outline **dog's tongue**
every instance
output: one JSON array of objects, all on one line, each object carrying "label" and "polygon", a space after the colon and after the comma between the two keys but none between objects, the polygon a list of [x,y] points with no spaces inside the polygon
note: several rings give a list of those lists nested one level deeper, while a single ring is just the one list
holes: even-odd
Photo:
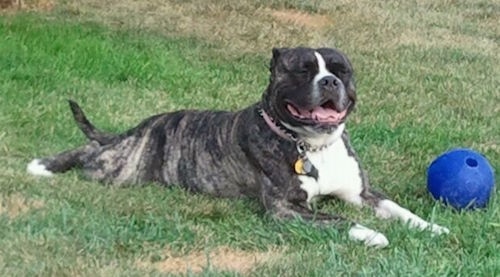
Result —
[{"label": "dog's tongue", "polygon": [[294,115],[301,118],[309,118],[322,123],[333,123],[335,124],[341,121],[345,116],[347,112],[347,109],[339,113],[335,110],[331,108],[326,108],[319,106],[311,110],[307,110],[298,108],[288,104],[289,111]]},{"label": "dog's tongue", "polygon": [[322,122],[335,123],[339,122],[345,115],[347,110],[345,110],[339,113],[333,109],[329,108],[324,108],[320,106],[315,108],[311,111],[311,118],[318,121]]}]

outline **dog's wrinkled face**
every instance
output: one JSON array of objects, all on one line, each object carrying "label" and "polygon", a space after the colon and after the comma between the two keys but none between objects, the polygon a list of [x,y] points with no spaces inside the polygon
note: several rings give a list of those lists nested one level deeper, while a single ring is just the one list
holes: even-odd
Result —
[{"label": "dog's wrinkled face", "polygon": [[333,132],[339,124],[343,123],[354,106],[356,98],[352,67],[346,56],[337,50],[325,48],[316,49],[306,48],[283,48],[274,50],[270,68],[271,74],[270,82],[265,99],[274,116],[284,124],[302,133],[306,132],[325,133]]}]

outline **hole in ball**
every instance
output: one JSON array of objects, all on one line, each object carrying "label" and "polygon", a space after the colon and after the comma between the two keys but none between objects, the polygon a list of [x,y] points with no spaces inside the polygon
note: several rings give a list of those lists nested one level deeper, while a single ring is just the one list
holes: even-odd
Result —
[{"label": "hole in ball", "polygon": [[472,158],[467,158],[466,160],[466,164],[471,167],[477,167],[478,165],[478,164],[477,160],[476,160]]}]

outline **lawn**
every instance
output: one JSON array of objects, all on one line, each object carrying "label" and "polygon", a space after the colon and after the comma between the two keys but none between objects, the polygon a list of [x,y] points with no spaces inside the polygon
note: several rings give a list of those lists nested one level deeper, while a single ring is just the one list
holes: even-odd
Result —
[{"label": "lawn", "polygon": [[[175,274],[210,276],[500,276],[500,214],[498,189],[484,211],[456,212],[432,200],[425,188],[425,172],[429,163],[442,152],[455,147],[469,147],[481,152],[491,161],[499,180],[500,162],[500,46],[500,2],[482,0],[460,1],[301,1],[297,0],[245,1],[131,1],[68,1],[33,0],[24,2],[22,9],[6,8],[0,14],[0,276],[153,276]],[[52,154],[84,143],[85,139],[73,122],[66,100],[70,98],[78,101],[96,126],[112,132],[124,131],[152,114],[183,108],[237,110],[259,100],[268,80],[267,70],[272,46],[337,46],[349,55],[356,71],[358,106],[348,125],[352,139],[374,186],[426,219],[450,228],[450,235],[433,237],[428,233],[408,229],[404,224],[377,220],[369,209],[358,210],[339,202],[325,203],[321,209],[346,215],[384,233],[391,242],[386,249],[372,249],[347,239],[347,235],[332,228],[320,228],[298,221],[278,223],[266,217],[258,203],[250,200],[215,199],[153,184],[128,188],[111,188],[84,179],[76,170],[46,180],[26,175],[25,166],[32,158]]]}]

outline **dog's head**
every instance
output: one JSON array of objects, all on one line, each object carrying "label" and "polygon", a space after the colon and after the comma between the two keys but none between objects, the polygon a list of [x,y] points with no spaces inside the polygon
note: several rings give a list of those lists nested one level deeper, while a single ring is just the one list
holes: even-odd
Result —
[{"label": "dog's head", "polygon": [[287,128],[299,134],[308,135],[331,133],[343,122],[354,107],[356,97],[352,66],[346,55],[335,49],[323,48],[318,49],[306,48],[274,48],[270,66],[270,82],[263,98],[264,109],[273,117]]}]

